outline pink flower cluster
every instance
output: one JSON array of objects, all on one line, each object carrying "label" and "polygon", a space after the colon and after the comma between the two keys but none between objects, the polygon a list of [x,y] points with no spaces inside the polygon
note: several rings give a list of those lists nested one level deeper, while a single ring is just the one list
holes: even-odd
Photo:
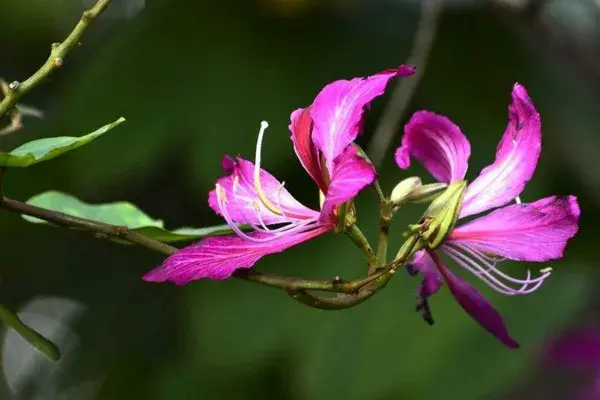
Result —
[{"label": "pink flower cluster", "polygon": [[[314,210],[298,202],[275,177],[260,167],[261,147],[267,124],[262,122],[254,163],[242,158],[223,157],[222,165],[225,172],[209,195],[209,206],[230,225],[235,234],[230,236],[210,237],[183,249],[166,259],[162,265],[144,276],[144,280],[156,282],[170,281],[181,285],[201,278],[226,279],[238,268],[250,268],[263,256],[281,251],[333,230],[337,222],[339,206],[353,199],[360,191],[374,182],[376,174],[375,168],[358,154],[353,142],[362,131],[364,112],[372,100],[383,93],[391,78],[412,75],[413,67],[402,66],[367,77],[336,81],[325,86],[308,107],[297,109],[291,115],[290,131],[293,146],[300,162],[323,195],[321,210]],[[523,278],[512,277],[498,268],[498,263],[505,259],[519,261],[544,262],[561,257],[568,240],[577,233],[580,210],[575,196],[550,196],[531,203],[521,203],[519,196],[535,170],[541,151],[541,118],[523,86],[514,84],[508,124],[498,146],[495,161],[484,169],[467,187],[459,215],[462,220],[491,210],[454,228],[437,250],[423,249],[416,253],[409,268],[424,275],[419,289],[420,309],[424,311],[426,320],[430,321],[428,297],[437,292],[444,281],[458,303],[482,326],[509,347],[519,346],[510,336],[499,314],[474,287],[453,273],[438,256],[442,253],[497,292],[508,295],[523,295],[535,291],[550,274],[550,269],[542,269],[538,277],[533,278],[530,272]],[[445,117],[424,110],[414,114],[406,126],[400,147],[396,151],[396,162],[400,168],[407,169],[414,157],[439,181],[449,183],[466,178],[470,144],[458,126]],[[239,224],[251,226],[252,232],[241,231]]]}]

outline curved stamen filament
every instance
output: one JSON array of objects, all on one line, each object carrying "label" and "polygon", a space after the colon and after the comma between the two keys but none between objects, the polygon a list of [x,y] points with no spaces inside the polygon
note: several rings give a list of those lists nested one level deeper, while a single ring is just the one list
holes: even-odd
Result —
[{"label": "curved stamen filament", "polygon": [[242,231],[231,217],[227,209],[227,205],[228,201],[226,197],[226,193],[222,186],[217,183],[216,185],[217,203],[221,214],[234,233],[240,237],[248,240],[254,242],[261,242],[261,241],[248,235]]},{"label": "curved stamen filament", "polygon": [[[458,264],[465,269],[473,274],[496,292],[506,295],[524,295],[529,294],[538,289],[544,281],[536,282],[533,287],[529,287],[530,283],[525,282],[521,288],[517,289],[508,286],[492,275],[489,271],[481,270],[479,266],[471,260],[458,253],[448,253],[449,256]],[[528,271],[527,279],[529,280],[530,276],[530,272]]]},{"label": "curved stamen filament", "polygon": [[[454,245],[445,245],[443,249],[455,262],[473,274],[497,292],[508,295],[523,295],[532,293],[540,287],[543,282],[550,274],[550,269],[541,270],[542,275],[534,279],[531,279],[531,274],[528,270],[526,279],[519,279],[509,276],[494,266],[501,260],[487,256],[476,250],[464,246]],[[508,285],[515,284],[520,285],[520,288],[515,288]]]},{"label": "curved stamen filament", "polygon": [[[310,230],[317,221],[317,218],[303,220],[298,223],[289,223],[282,227],[274,229],[268,229],[259,212],[257,213],[257,217],[262,227],[253,224],[249,224],[256,232],[260,233],[269,234],[269,236],[261,238],[249,235],[241,230],[229,213],[227,206],[228,202],[225,191],[221,185],[217,184],[216,189],[219,210],[226,222],[231,228],[235,234],[244,239],[256,243],[266,243],[280,238],[285,235],[295,234]],[[242,208],[238,205],[238,209],[243,213]],[[237,202],[237,198],[234,195],[234,198]]]},{"label": "curved stamen filament", "polygon": [[283,212],[278,208],[268,199],[263,190],[260,183],[260,173],[261,169],[260,167],[261,159],[262,143],[265,131],[269,124],[265,121],[262,121],[257,142],[255,158],[254,173],[253,179],[254,187],[258,196],[265,207],[270,211],[277,215],[283,215]]},{"label": "curved stamen filament", "polygon": [[[538,283],[540,284],[551,274],[543,271],[543,275],[535,279],[531,280],[529,271],[527,271],[528,275],[525,280],[517,279],[506,274],[494,267],[498,261],[498,260],[490,264],[480,257],[481,252],[464,246],[456,246],[455,248],[462,251],[464,253],[457,253],[465,260],[471,261],[471,265],[478,266],[480,273],[494,273],[500,278],[508,282],[523,285],[518,291],[520,293],[530,293],[539,287]],[[528,288],[531,284],[536,284],[535,288]],[[487,266],[487,270],[482,267],[481,265]],[[481,264],[477,263],[478,260]]]}]

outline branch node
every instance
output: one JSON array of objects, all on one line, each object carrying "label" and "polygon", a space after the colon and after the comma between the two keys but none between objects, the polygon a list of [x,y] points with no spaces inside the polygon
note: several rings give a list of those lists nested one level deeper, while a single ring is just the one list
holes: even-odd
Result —
[{"label": "branch node", "polygon": [[130,232],[129,228],[126,226],[117,226],[115,230],[116,236],[120,237],[124,237],[128,235]]},{"label": "branch node", "polygon": [[59,47],[61,43],[59,42],[55,42],[51,44],[51,50],[54,51]]},{"label": "branch node", "polygon": [[93,17],[93,13],[89,10],[87,10],[83,12],[82,16],[82,20],[86,21],[86,22],[92,19]]},{"label": "branch node", "polygon": [[15,80],[16,81],[11,82],[8,86],[9,90],[14,92],[15,91],[19,88],[20,84],[20,82]]},{"label": "branch node", "polygon": [[58,57],[53,60],[53,65],[58,68],[60,68],[63,64],[63,59],[59,57]]}]

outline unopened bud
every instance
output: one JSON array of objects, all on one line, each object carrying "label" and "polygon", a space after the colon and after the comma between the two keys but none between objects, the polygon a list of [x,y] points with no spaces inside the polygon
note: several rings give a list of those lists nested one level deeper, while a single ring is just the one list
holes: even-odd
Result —
[{"label": "unopened bud", "polygon": [[429,249],[434,249],[440,245],[454,227],[460,211],[467,183],[461,180],[451,183],[444,192],[434,199],[425,213],[422,220],[427,222],[423,229],[421,236],[427,242]]},{"label": "unopened bud", "polygon": [[417,189],[422,186],[421,178],[417,177],[410,177],[403,180],[396,185],[392,191],[390,199],[395,206],[399,206],[407,202],[412,193]]},{"label": "unopened bud", "polygon": [[438,182],[439,183],[426,184],[419,187],[412,191],[409,196],[407,200],[414,203],[423,203],[433,201],[436,197],[440,195],[445,191],[448,186],[446,183]]},{"label": "unopened bud", "polygon": [[396,207],[406,203],[421,203],[430,202],[446,190],[448,186],[446,183],[439,182],[430,184],[423,185],[419,177],[410,177],[400,182],[393,190],[391,196],[391,200]]}]

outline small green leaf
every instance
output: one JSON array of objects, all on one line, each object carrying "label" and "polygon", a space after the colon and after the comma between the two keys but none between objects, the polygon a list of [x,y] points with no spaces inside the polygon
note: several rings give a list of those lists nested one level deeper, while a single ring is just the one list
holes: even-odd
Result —
[{"label": "small green leaf", "polygon": [[88,143],[122,123],[126,120],[122,117],[117,120],[100,128],[93,132],[81,137],[59,137],[45,138],[29,142],[22,145],[8,153],[0,153],[0,167],[25,167],[57,157],[69,151],[80,147]]},{"label": "small green leaf", "polygon": [[[85,203],[70,195],[56,191],[48,191],[33,197],[27,201],[28,204],[78,217],[119,226],[125,226],[141,234],[162,242],[172,242],[196,240],[208,236],[231,234],[233,230],[227,225],[220,225],[202,228],[194,228],[184,227],[173,230],[166,230],[162,220],[152,218],[129,202],[118,202],[94,205]],[[48,223],[35,217],[23,215],[23,218],[32,223]]]}]

